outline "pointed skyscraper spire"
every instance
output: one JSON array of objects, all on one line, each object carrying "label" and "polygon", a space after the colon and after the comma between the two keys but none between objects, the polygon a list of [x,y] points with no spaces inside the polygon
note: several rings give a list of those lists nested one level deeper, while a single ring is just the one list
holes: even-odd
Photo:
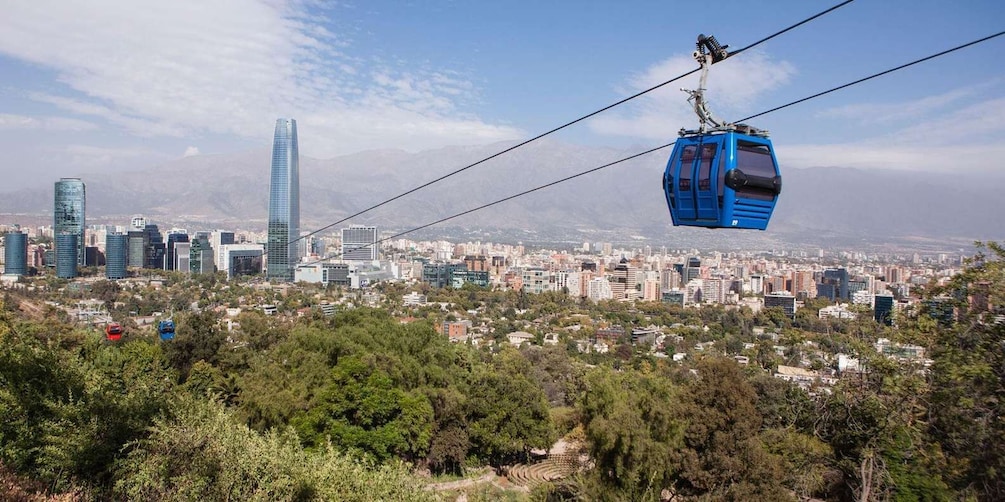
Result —
[{"label": "pointed skyscraper spire", "polygon": [[299,238],[300,228],[299,184],[299,160],[296,121],[292,119],[277,119],[275,130],[272,160],[269,207],[267,255],[267,276],[269,280],[294,281],[294,268],[299,258],[295,241]]}]

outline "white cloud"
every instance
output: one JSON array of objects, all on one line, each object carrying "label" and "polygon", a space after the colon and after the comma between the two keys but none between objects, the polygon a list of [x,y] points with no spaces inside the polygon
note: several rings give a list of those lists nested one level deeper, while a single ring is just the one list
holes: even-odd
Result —
[{"label": "white cloud", "polygon": [[[776,145],[780,164],[798,167],[831,166],[936,171],[967,170],[1001,168],[1001,159],[1005,157],[1005,97],[967,104],[955,103],[958,111],[933,117],[921,114],[906,127],[895,128],[881,135],[854,142],[835,144]],[[919,109],[912,104],[938,102],[941,97],[953,96],[953,103],[966,92],[956,91],[908,103],[906,108]],[[883,105],[894,110],[897,105]]]},{"label": "white cloud", "polygon": [[472,98],[474,90],[470,82],[445,70],[379,65],[346,53],[352,46],[320,23],[340,12],[307,12],[304,2],[249,0],[143,2],[100,0],[79,3],[56,0],[41,0],[6,4],[0,20],[0,53],[55,70],[68,92],[34,92],[30,97],[80,115],[99,117],[138,136],[189,136],[203,133],[234,134],[251,138],[269,138],[276,117],[300,118],[304,155],[323,156],[388,145],[411,149],[511,139],[523,134],[514,128],[489,124],[458,111],[459,105]]},{"label": "white cloud", "polygon": [[0,130],[34,130],[57,131],[83,131],[97,129],[96,125],[90,122],[71,118],[61,117],[32,117],[20,115],[0,113]]},{"label": "white cloud", "polygon": [[112,166],[118,166],[125,162],[142,158],[166,160],[166,156],[155,151],[145,148],[112,148],[89,145],[72,144],[65,147],[62,152],[56,152],[66,165],[78,168],[96,168]]},{"label": "white cloud", "polygon": [[28,95],[33,100],[54,105],[62,109],[78,114],[103,118],[113,124],[124,127],[139,137],[165,136],[179,137],[183,135],[183,131],[178,127],[163,123],[124,115],[115,111],[108,107],[70,98],[41,93],[32,92]]},{"label": "white cloud", "polygon": [[1005,97],[966,104],[960,104],[955,111],[934,117],[927,117],[923,120],[912,121],[909,126],[896,133],[893,138],[898,140],[917,143],[947,145],[952,144],[958,147],[962,144],[1005,142]]},{"label": "white cloud", "polygon": [[[795,71],[791,64],[772,60],[763,53],[752,50],[712,66],[708,77],[706,96],[713,114],[723,120],[734,121],[750,112],[758,97],[787,83]],[[626,112],[604,114],[590,121],[590,128],[599,134],[629,136],[650,139],[665,139],[674,137],[680,128],[697,128],[698,120],[687,101],[687,94],[678,89],[682,88],[695,89],[698,84],[699,72],[644,95],[625,106]],[[621,93],[633,94],[695,69],[698,65],[691,56],[676,56],[651,66],[628,81]]]},{"label": "white cloud", "polygon": [[199,153],[200,153],[198,148],[194,146],[188,146],[184,152],[183,157],[187,157],[199,155]]},{"label": "white cloud", "polygon": [[916,145],[865,143],[844,143],[824,145],[775,145],[781,167],[843,167],[887,169],[942,172],[961,170],[981,170],[999,167],[997,159],[1005,157],[1005,144],[993,143],[969,145],[965,148],[952,145]]},{"label": "white cloud", "polygon": [[921,119],[936,113],[944,114],[951,113],[954,108],[958,109],[987,91],[1002,86],[1003,79],[994,79],[990,81],[951,90],[941,94],[924,97],[909,101],[893,103],[858,103],[827,109],[818,113],[819,118],[828,118],[849,119],[860,124],[869,125],[873,124],[884,125]]}]

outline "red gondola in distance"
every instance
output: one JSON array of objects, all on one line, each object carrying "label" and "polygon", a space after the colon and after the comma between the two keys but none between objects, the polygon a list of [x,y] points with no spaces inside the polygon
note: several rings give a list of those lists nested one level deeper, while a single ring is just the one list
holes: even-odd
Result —
[{"label": "red gondola in distance", "polygon": [[121,338],[123,331],[124,331],[121,325],[113,322],[107,325],[105,331],[107,340],[112,341],[119,341]]}]

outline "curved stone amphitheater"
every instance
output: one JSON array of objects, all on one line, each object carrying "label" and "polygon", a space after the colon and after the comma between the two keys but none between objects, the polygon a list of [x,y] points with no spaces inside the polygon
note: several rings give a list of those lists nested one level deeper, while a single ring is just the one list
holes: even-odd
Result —
[{"label": "curved stone amphitheater", "polygon": [[540,484],[552,482],[565,478],[580,469],[581,465],[580,460],[576,454],[555,454],[540,462],[529,464],[517,464],[509,468],[506,478],[513,484],[531,489]]}]

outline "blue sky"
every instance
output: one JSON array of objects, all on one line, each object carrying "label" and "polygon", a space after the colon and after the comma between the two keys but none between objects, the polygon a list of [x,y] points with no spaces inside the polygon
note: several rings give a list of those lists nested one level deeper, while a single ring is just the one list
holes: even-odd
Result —
[{"label": "blue sky", "polygon": [[[323,158],[375,148],[425,149],[527,138],[695,67],[690,55],[697,33],[708,33],[737,49],[836,3],[804,0],[761,2],[464,2],[445,1],[328,3],[241,0],[149,2],[98,0],[75,4],[59,0],[6,1],[0,18],[0,147],[5,153],[0,168],[1,190],[105,170],[142,169],[186,155],[224,153],[269,147],[275,117],[292,116],[299,120],[302,155]],[[754,121],[770,131],[785,167],[842,166],[912,170],[999,169],[1005,154],[1005,36],[995,40]],[[999,1],[858,1],[714,67],[708,89],[715,114],[736,119],[1004,29],[1005,5]],[[555,135],[558,140],[588,145],[644,149],[670,141],[679,128],[696,125],[679,87],[693,87],[693,80],[672,85]]]}]

